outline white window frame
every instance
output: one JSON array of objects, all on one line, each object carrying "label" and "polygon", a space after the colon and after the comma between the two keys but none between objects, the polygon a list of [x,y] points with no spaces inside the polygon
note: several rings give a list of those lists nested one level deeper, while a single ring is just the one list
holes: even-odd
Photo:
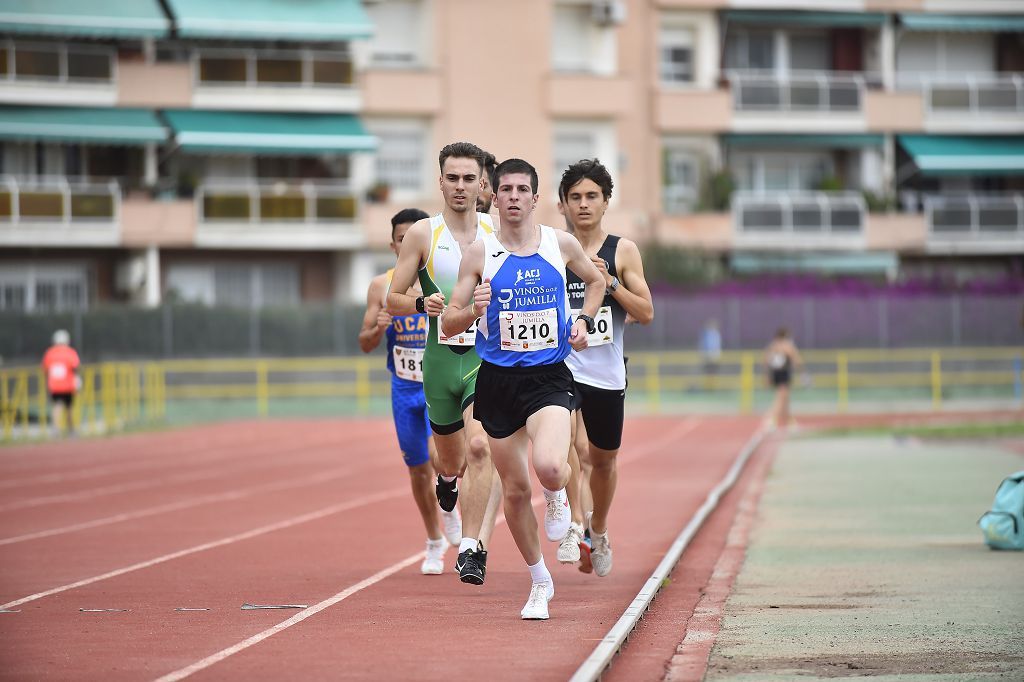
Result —
[{"label": "white window frame", "polygon": [[[377,0],[365,4],[365,8],[375,28],[374,37],[367,41],[355,41],[355,50],[362,53],[361,60],[368,68],[393,70],[410,69],[421,69],[428,66],[431,46],[431,29],[430,0]],[[390,6],[392,9],[400,5],[408,7],[412,14],[407,20],[406,25],[397,28],[388,26],[386,21],[379,16],[380,11]],[[380,44],[380,40],[385,37],[393,39],[400,37],[396,44],[404,46],[407,50],[384,49]]]},{"label": "white window frame", "polygon": [[[663,159],[663,170],[666,174],[661,180],[661,196],[663,211],[669,215],[684,215],[694,211],[699,200],[701,176],[701,161],[700,152],[689,146],[668,140],[663,143],[662,149]],[[674,163],[690,166],[690,183],[686,185],[676,185],[671,176],[670,166]]]},{"label": "white window frame", "polygon": [[[407,201],[420,199],[426,192],[433,167],[430,161],[430,150],[431,136],[428,122],[421,119],[375,119],[364,121],[371,133],[377,137],[379,142],[378,149],[373,155],[371,186],[378,181],[388,182],[391,192],[390,201]],[[420,140],[417,149],[409,148],[407,161],[415,163],[416,171],[410,171],[409,178],[416,177],[416,182],[393,183],[393,177],[380,177],[381,148],[387,150],[388,138],[393,136],[416,137]]]},{"label": "white window frame", "polygon": [[[56,284],[58,301],[54,311],[61,312],[79,310],[87,310],[90,306],[92,290],[88,265],[71,262],[68,263],[55,263],[16,265],[12,266],[0,265],[0,286],[9,285],[21,286],[24,290],[24,312],[31,312],[39,309],[37,298],[37,287],[44,283]],[[70,283],[81,287],[82,299],[78,306],[68,306],[66,301],[62,301],[62,285]],[[0,311],[5,304],[0,299]]]},{"label": "white window frame", "polygon": [[[617,73],[617,35],[615,27],[597,24],[592,17],[593,0],[557,0],[552,4],[550,47],[552,72],[563,74],[589,74],[611,76]],[[557,49],[560,40],[558,32],[560,23],[556,15],[560,10],[578,13],[579,17],[570,23],[583,31],[583,39],[587,44],[586,53],[574,59],[565,59]]]},{"label": "white window frame", "polygon": [[[584,158],[597,158],[608,170],[616,187],[620,184],[619,173],[619,157],[615,125],[613,121],[593,120],[563,120],[554,122],[552,138],[552,182],[548,184],[552,189],[553,203],[558,203],[558,188],[567,163],[574,163]],[[592,153],[568,161],[568,156],[558,153],[559,137],[569,137],[571,136],[590,136]],[[613,191],[612,203],[616,201],[618,193]],[[542,189],[545,184],[542,177]]]},{"label": "white window frame", "polygon": [[[698,75],[697,65],[698,55],[697,45],[699,33],[696,26],[663,21],[659,28],[658,41],[658,51],[659,79],[662,84],[672,86],[692,86],[696,84]],[[681,68],[676,62],[668,58],[667,52],[676,49],[689,49],[689,71],[685,78],[676,77]]]}]

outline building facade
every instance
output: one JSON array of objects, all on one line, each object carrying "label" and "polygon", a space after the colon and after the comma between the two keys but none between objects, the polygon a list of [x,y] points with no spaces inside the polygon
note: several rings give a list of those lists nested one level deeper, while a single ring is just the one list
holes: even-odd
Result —
[{"label": "building facade", "polygon": [[1024,19],[1017,3],[998,0],[833,0],[781,2],[750,0],[530,0],[513,4],[463,0],[223,0],[213,3],[196,0],[11,0],[0,15],[0,309],[75,310],[116,301],[152,306],[168,300],[246,306],[358,300],[369,278],[388,263],[389,217],[404,206],[440,209],[436,152],[450,140],[471,140],[502,158],[519,155],[541,171],[539,219],[560,225],[555,188],[563,168],[581,158],[598,156],[612,170],[616,185],[606,225],[632,239],[701,249],[737,272],[804,269],[889,274],[908,269],[1006,270],[1024,255]]}]

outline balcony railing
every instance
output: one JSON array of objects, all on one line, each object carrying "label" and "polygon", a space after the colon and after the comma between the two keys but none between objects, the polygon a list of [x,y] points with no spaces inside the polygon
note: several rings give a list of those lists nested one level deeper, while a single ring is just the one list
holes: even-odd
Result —
[{"label": "balcony railing", "polygon": [[92,183],[70,177],[44,177],[36,179],[17,179],[11,176],[0,176],[0,224],[21,225],[36,223],[61,223],[66,225],[88,223],[118,223],[121,203],[119,185],[114,181],[103,183]]},{"label": "balcony railing", "polygon": [[1024,114],[1024,74],[1002,75],[968,74],[957,76],[946,74],[920,74],[902,73],[897,76],[898,87],[903,90],[921,90],[928,113],[947,114],[1006,114],[1018,116]]},{"label": "balcony railing", "polygon": [[0,43],[0,81],[11,84],[35,82],[49,84],[112,84],[116,76],[116,51],[112,48],[97,46],[51,43],[36,43],[6,40]]},{"label": "balcony railing", "polygon": [[725,74],[731,85],[735,111],[831,112],[856,112],[862,109],[863,97],[867,84],[867,75],[860,73],[853,74],[821,71],[797,71],[780,74],[773,71],[757,70],[728,70]]},{"label": "balcony railing", "polygon": [[929,232],[932,237],[947,238],[1005,238],[1024,239],[1024,194],[1014,193],[999,195],[972,194],[962,195],[930,195],[922,198]]},{"label": "balcony railing", "polygon": [[866,207],[863,196],[856,192],[754,192],[738,191],[732,195],[732,208],[736,230],[741,234],[793,236],[858,236],[862,234]]},{"label": "balcony railing", "polygon": [[358,205],[355,195],[346,183],[311,181],[280,180],[247,183],[243,181],[211,181],[200,186],[196,193],[200,222],[209,224],[246,222],[251,223],[327,224],[352,221],[356,218]]},{"label": "balcony railing", "polygon": [[280,87],[313,89],[332,88],[348,88],[354,84],[353,64],[351,56],[347,52],[333,51],[301,50],[289,51],[210,49],[201,49],[194,52],[192,58],[194,83],[199,87],[255,88],[268,87]]}]

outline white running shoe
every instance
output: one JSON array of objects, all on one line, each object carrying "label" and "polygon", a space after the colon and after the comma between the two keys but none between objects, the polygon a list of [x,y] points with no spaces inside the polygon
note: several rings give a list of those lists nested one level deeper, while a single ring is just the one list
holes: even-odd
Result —
[{"label": "white running shoe", "polygon": [[596,534],[591,528],[591,538],[592,546],[590,556],[591,561],[594,571],[600,578],[608,575],[612,568],[612,551],[608,537],[607,531],[603,534]]},{"label": "white running shoe", "polygon": [[549,618],[548,603],[554,596],[554,592],[553,581],[549,580],[544,582],[533,583],[528,601],[521,611],[521,617],[525,620],[545,620]]},{"label": "white running shoe", "polygon": [[580,560],[581,556],[580,544],[584,541],[584,531],[583,526],[572,522],[566,534],[560,543],[557,554],[558,562],[566,564],[572,564]]},{"label": "white running shoe", "polygon": [[439,575],[443,573],[444,569],[444,558],[448,545],[447,540],[442,538],[437,540],[432,540],[428,539],[426,543],[426,554],[420,568],[423,575]]},{"label": "white running shoe", "polygon": [[451,545],[457,546],[461,543],[462,537],[462,520],[457,506],[450,512],[446,512],[442,509],[440,512],[444,536]]},{"label": "white running shoe", "polygon": [[571,512],[564,488],[553,493],[549,493],[545,489],[544,494],[546,501],[546,510],[544,520],[544,526],[547,537],[550,541],[557,542],[563,539],[571,524]]}]

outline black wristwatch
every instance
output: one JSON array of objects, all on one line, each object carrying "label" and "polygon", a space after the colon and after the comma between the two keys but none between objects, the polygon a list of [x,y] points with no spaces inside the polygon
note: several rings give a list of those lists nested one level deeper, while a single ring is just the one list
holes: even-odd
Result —
[{"label": "black wristwatch", "polygon": [[415,308],[418,313],[425,313],[425,296],[420,296],[415,299]]},{"label": "black wristwatch", "polygon": [[582,313],[577,316],[577,320],[582,320],[585,322],[588,335],[589,334],[593,334],[596,330],[596,325],[595,320],[590,316]]}]

